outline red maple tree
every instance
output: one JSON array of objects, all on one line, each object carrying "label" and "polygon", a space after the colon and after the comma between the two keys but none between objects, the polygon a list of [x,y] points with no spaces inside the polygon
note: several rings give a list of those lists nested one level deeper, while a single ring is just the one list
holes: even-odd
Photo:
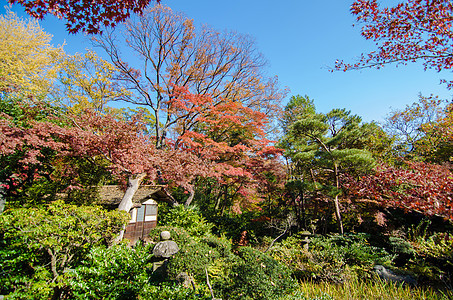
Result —
[{"label": "red maple tree", "polygon": [[115,177],[129,180],[129,187],[136,190],[143,179],[147,178],[151,181],[156,181],[158,177],[170,186],[177,185],[189,190],[192,188],[191,181],[195,176],[207,176],[212,169],[207,161],[202,160],[191,153],[169,149],[155,149],[153,139],[143,134],[144,128],[139,118],[134,118],[129,121],[116,120],[110,115],[103,116],[88,111],[82,116],[71,116],[70,120],[71,126],[64,126],[46,121],[42,122],[32,121],[25,127],[15,125],[10,117],[4,114],[0,120],[0,154],[8,155],[20,150],[24,155],[20,162],[23,168],[41,164],[47,149],[53,149],[56,153],[56,157],[77,157],[89,159],[98,158],[108,162],[108,168]]},{"label": "red maple tree", "polygon": [[[175,88],[176,92],[165,105],[178,118],[173,133],[173,139],[168,139],[166,143],[176,149],[191,153],[204,160],[210,160],[213,164],[213,175],[221,185],[235,186],[237,194],[241,195],[243,201],[237,202],[236,211],[240,211],[240,206],[244,207],[253,202],[259,201],[260,197],[256,197],[259,187],[265,185],[265,179],[262,174],[268,172],[279,174],[282,166],[274,160],[282,153],[282,149],[275,148],[272,141],[267,139],[265,130],[268,120],[266,114],[245,106],[241,103],[225,99],[221,101],[215,100],[208,95],[194,95],[185,88]],[[191,196],[185,204],[191,204]]]},{"label": "red maple tree", "polygon": [[108,168],[115,177],[125,179],[129,182],[124,201],[125,205],[120,205],[121,209],[128,211],[132,205],[131,198],[144,178],[152,182],[163,182],[168,186],[182,187],[191,194],[185,205],[189,205],[193,198],[193,180],[198,177],[210,177],[225,185],[236,185],[239,193],[245,197],[253,195],[262,177],[260,173],[269,170],[275,169],[275,164],[270,163],[280,152],[265,137],[264,127],[266,123],[266,116],[262,113],[247,108],[238,103],[225,101],[217,104],[208,96],[194,95],[183,89],[178,89],[179,94],[173,98],[172,102],[167,104],[167,109],[174,111],[178,118],[172,137],[167,137],[166,147],[156,148],[155,137],[146,134],[146,126],[138,115],[128,121],[118,120],[109,115],[101,115],[88,111],[80,116],[64,116],[65,122],[31,121],[25,126],[17,126],[9,116],[4,113],[0,121],[0,154],[9,155],[18,151],[24,152],[20,162],[24,167],[40,164],[46,149],[51,149],[56,152],[56,158],[75,157],[90,159],[97,158],[108,163]]},{"label": "red maple tree", "polygon": [[377,166],[374,173],[369,175],[364,176],[359,179],[349,176],[345,176],[343,186],[347,196],[351,199],[363,199],[374,200],[384,207],[394,207],[401,208],[407,211],[415,211],[430,216],[436,215],[453,221],[453,174],[449,165],[439,165],[421,162],[406,162],[406,167],[396,167],[383,164]]},{"label": "red maple tree", "polygon": [[405,64],[412,62],[421,61],[426,69],[434,69],[439,71],[453,68],[453,31],[451,30],[453,22],[453,3],[448,0],[409,0],[399,3],[392,7],[381,7],[377,0],[356,0],[351,7],[352,14],[356,16],[357,23],[362,24],[362,36],[377,43],[377,50],[366,54],[362,54],[360,59],[355,63],[351,64],[341,61],[337,61],[336,70],[359,69],[373,67],[379,68],[387,64]]}]

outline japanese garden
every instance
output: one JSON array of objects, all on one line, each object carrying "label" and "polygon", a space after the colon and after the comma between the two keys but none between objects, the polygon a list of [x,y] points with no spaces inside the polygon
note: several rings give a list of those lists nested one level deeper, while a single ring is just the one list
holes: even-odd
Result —
[{"label": "japanese garden", "polygon": [[[254,38],[241,32],[204,25],[172,7],[172,0],[127,0],[115,2],[103,0],[11,0],[0,18],[0,299],[280,299],[285,300],[372,299],[453,299],[453,102],[438,95],[419,95],[404,106],[389,109],[383,121],[370,121],[349,109],[346,101],[321,110],[315,96],[291,93],[278,76],[267,71],[267,61]],[[357,72],[396,65],[403,70],[410,63],[444,74],[453,68],[453,2],[445,0],[403,0],[399,1],[351,0],[350,11],[363,39],[373,42],[373,51],[357,49],[357,59],[339,58],[325,74]],[[41,19],[56,16],[68,33],[88,40],[91,48],[73,55],[52,41],[52,34],[41,27]],[[440,84],[451,93],[452,82],[446,77]],[[18,16],[13,7],[27,13]]]}]

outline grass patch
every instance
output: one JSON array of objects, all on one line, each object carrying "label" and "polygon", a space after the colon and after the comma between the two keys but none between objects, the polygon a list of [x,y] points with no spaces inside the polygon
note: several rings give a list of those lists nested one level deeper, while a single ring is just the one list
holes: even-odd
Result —
[{"label": "grass patch", "polygon": [[294,294],[282,299],[289,300],[347,300],[361,300],[366,299],[371,300],[375,299],[384,300],[391,300],[400,299],[398,300],[413,299],[428,300],[453,299],[453,295],[452,291],[446,291],[434,290],[430,288],[405,286],[377,279],[376,281],[370,281],[352,280],[348,281],[343,284],[321,283],[301,282],[298,290]]}]

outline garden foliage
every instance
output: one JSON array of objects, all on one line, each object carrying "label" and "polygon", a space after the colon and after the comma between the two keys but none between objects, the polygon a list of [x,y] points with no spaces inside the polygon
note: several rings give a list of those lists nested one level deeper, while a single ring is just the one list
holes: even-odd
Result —
[{"label": "garden foliage", "polygon": [[44,207],[9,209],[0,216],[0,254],[1,262],[0,293],[5,294],[13,293],[12,295],[20,298],[41,299],[50,298],[54,295],[58,296],[62,291],[65,273],[79,265],[88,254],[93,246],[109,245],[125,223],[128,217],[122,212],[115,211],[109,212],[97,207],[68,205],[58,200]]}]

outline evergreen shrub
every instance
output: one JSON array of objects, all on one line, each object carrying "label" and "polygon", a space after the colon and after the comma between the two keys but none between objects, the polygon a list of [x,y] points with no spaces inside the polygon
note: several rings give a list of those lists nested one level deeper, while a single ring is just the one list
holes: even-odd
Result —
[{"label": "evergreen shrub", "polygon": [[222,286],[222,291],[225,299],[274,299],[285,295],[293,290],[297,285],[296,281],[292,278],[291,270],[268,255],[250,247],[242,247],[237,250],[238,259],[236,259],[231,268],[231,278],[230,282],[224,282],[228,285]]},{"label": "evergreen shrub", "polygon": [[191,207],[187,208],[183,205],[179,205],[176,207],[170,207],[167,205],[163,205],[165,206],[159,207],[159,224],[166,226],[176,227],[183,228],[190,236],[195,237],[202,237],[206,235],[211,233],[213,225],[207,221],[198,211],[195,207]]},{"label": "evergreen shrub", "polygon": [[152,268],[151,257],[152,259],[152,248],[139,244],[133,248],[128,247],[124,242],[120,244],[113,245],[108,248],[102,247],[93,248],[85,261],[73,271],[67,274],[67,283],[71,290],[73,299],[135,299],[148,284],[149,279]]}]

